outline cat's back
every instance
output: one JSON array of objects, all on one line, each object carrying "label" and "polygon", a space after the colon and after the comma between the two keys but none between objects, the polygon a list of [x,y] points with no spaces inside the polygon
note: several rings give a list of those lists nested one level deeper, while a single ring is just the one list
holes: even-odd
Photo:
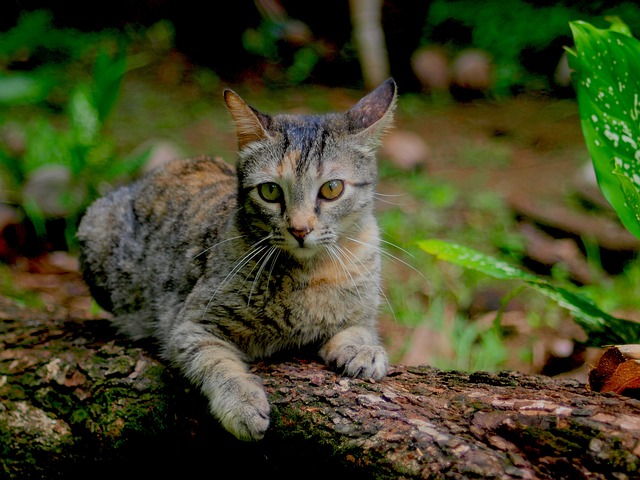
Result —
[{"label": "cat's back", "polygon": [[132,184],[117,189],[92,204],[81,221],[78,231],[82,269],[94,297],[102,307],[115,313],[130,308],[137,310],[149,303],[149,297],[157,293],[146,286],[165,282],[170,282],[172,290],[186,292],[197,279],[206,257],[197,255],[216,241],[235,205],[236,179],[234,168],[220,159],[204,157],[171,161]]},{"label": "cat's back", "polygon": [[[221,159],[203,156],[195,158],[175,160],[154,171],[140,182],[133,205],[137,213],[145,221],[158,224],[167,222],[185,220],[184,214],[193,213],[199,210],[211,211],[216,209],[216,205],[229,200],[235,193],[236,184],[235,168]],[[197,219],[191,219],[188,223],[197,223]]]}]

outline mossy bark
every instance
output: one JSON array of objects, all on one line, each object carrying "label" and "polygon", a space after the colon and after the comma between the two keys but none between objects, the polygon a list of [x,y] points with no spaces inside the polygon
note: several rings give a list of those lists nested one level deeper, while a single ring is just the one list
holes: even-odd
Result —
[{"label": "mossy bark", "polygon": [[139,472],[146,475],[179,470],[185,479],[190,473],[214,476],[230,471],[242,476],[270,474],[282,478],[324,478],[328,475],[353,478],[632,478],[640,476],[640,402],[629,398],[590,392],[581,383],[506,372],[500,374],[447,372],[425,367],[395,366],[387,378],[378,383],[344,378],[309,359],[257,364],[253,369],[263,378],[272,406],[272,424],[264,440],[254,443],[241,443],[222,430],[208,413],[204,397],[155,357],[152,346],[132,343],[116,335],[106,320],[56,320],[32,318],[10,318],[5,311],[0,332],[0,476],[12,478],[104,478]]}]

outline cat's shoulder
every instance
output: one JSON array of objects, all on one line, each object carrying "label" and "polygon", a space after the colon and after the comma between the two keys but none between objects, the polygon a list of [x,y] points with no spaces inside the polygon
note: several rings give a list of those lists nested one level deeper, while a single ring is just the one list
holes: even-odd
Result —
[{"label": "cat's shoulder", "polygon": [[199,156],[198,157],[186,158],[173,160],[154,170],[142,179],[144,194],[149,194],[149,190],[156,191],[163,191],[169,188],[172,192],[183,191],[189,194],[195,194],[205,188],[213,186],[235,188],[236,178],[236,171],[234,166],[226,162],[221,157]]},{"label": "cat's shoulder", "polygon": [[157,176],[164,177],[184,178],[187,177],[198,177],[204,175],[208,176],[213,175],[225,177],[235,177],[235,167],[231,164],[225,161],[220,157],[212,157],[205,155],[195,157],[178,159],[167,162],[165,165],[153,173]]},{"label": "cat's shoulder", "polygon": [[233,198],[238,184],[234,166],[217,157],[200,156],[198,157],[172,160],[143,177],[135,188],[133,199],[134,208],[141,214],[159,216],[163,218],[182,212],[186,205],[192,203],[203,205],[205,201],[216,203],[220,198]]}]

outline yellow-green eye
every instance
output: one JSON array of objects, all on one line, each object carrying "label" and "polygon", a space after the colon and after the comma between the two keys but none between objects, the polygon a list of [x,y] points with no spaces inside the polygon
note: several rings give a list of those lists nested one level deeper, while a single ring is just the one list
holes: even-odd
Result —
[{"label": "yellow-green eye", "polygon": [[322,185],[319,192],[320,197],[326,200],[334,200],[338,198],[342,194],[344,190],[344,184],[342,180],[330,180]]},{"label": "yellow-green eye", "polygon": [[267,182],[257,186],[258,192],[260,196],[263,200],[267,202],[272,203],[280,202],[282,198],[283,194],[282,190],[278,184],[271,182]]}]

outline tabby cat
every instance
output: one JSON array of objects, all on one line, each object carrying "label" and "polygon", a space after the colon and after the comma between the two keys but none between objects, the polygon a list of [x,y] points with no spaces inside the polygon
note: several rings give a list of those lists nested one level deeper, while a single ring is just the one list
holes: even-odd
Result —
[{"label": "tabby cat", "polygon": [[316,344],[322,360],[350,377],[381,379],[387,373],[387,357],[376,332],[376,317],[381,295],[380,275],[381,261],[377,222],[374,217],[374,192],[377,180],[376,151],[381,134],[391,122],[396,101],[396,83],[390,78],[346,112],[321,115],[266,115],[252,108],[230,89],[223,96],[236,128],[239,152],[236,169],[223,161],[206,157],[172,161],[132,184],[120,188],[94,203],[83,218],[78,231],[83,273],[96,301],[113,315],[114,325],[134,339],[152,337],[159,344],[161,353],[207,396],[212,414],[236,437],[246,440],[262,438],[269,425],[269,404],[259,378],[249,372],[247,362],[285,350]]}]

